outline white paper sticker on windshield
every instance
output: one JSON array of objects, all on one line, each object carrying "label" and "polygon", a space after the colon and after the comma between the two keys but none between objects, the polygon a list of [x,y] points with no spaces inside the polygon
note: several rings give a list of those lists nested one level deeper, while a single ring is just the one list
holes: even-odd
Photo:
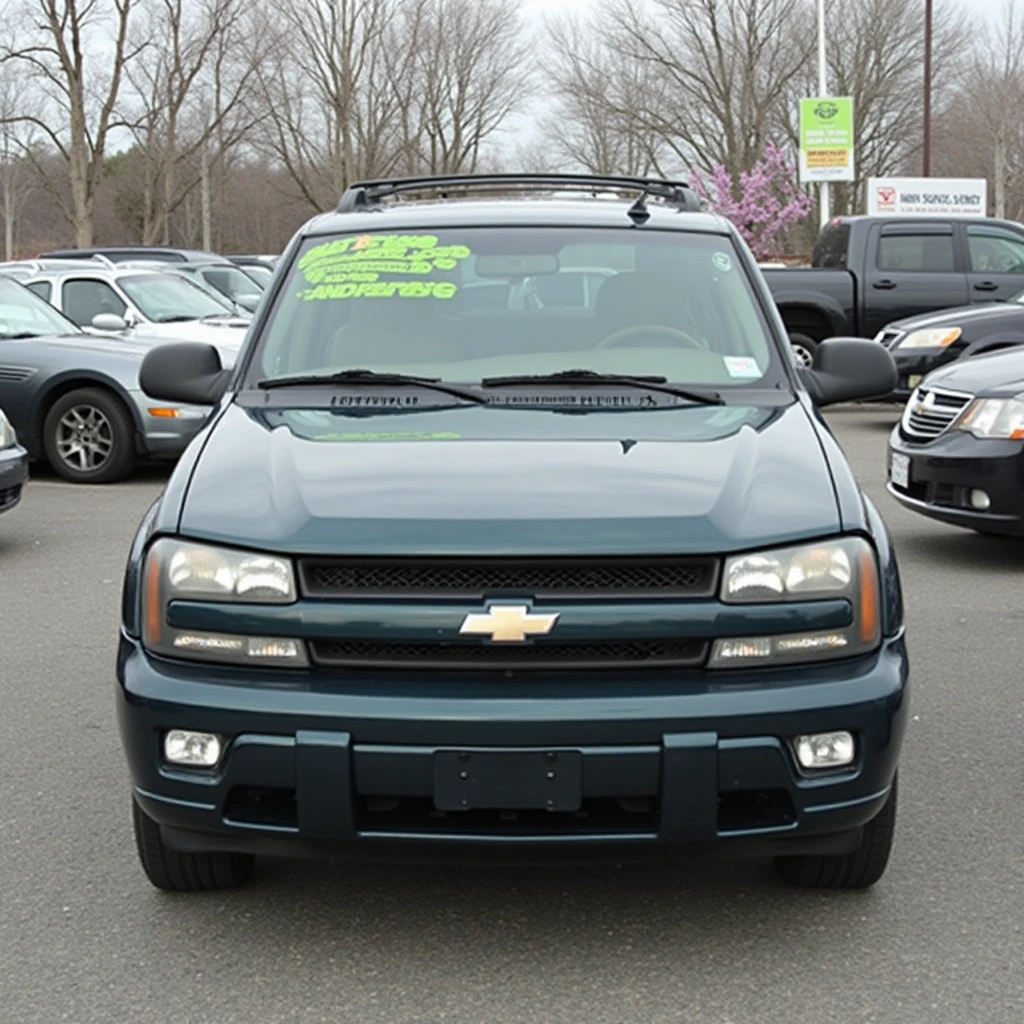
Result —
[{"label": "white paper sticker on windshield", "polygon": [[715,268],[722,272],[730,272],[732,265],[730,257],[726,252],[717,252],[712,256],[712,261]]},{"label": "white paper sticker on windshield", "polygon": [[761,376],[761,371],[756,360],[751,357],[743,357],[725,356],[723,358],[727,371],[732,378],[757,378]]}]

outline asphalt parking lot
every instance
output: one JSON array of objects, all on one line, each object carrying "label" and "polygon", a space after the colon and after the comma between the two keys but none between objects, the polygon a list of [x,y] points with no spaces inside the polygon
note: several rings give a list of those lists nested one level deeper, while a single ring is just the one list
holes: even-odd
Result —
[{"label": "asphalt parking lot", "polygon": [[130,828],[128,786],[113,715],[113,666],[122,566],[134,528],[166,476],[153,469],[115,487],[75,487],[39,471],[19,508],[0,517],[0,1023],[17,1022],[330,1022],[334,1024],[488,1024],[664,1022],[731,1024],[809,1024],[865,1022],[996,1024],[1024,1021],[1024,602],[1021,597],[1024,543],[986,538],[918,518],[884,495],[884,441],[897,413],[880,406],[836,410],[830,418],[866,489],[876,498],[893,531],[905,581],[913,683],[912,718],[904,749],[896,846],[888,873],[870,893],[825,894],[787,888],[766,862],[543,870],[262,862],[254,885],[229,893],[170,896],[150,888],[137,864]]}]

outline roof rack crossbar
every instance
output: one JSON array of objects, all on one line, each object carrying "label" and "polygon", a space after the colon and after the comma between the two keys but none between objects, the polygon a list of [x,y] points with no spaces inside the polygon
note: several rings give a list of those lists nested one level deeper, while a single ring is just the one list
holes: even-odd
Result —
[{"label": "roof rack crossbar", "polygon": [[344,193],[337,207],[339,214],[367,209],[378,204],[381,199],[405,192],[437,191],[443,194],[450,190],[466,190],[489,191],[554,188],[585,191],[632,191],[664,199],[682,211],[700,211],[700,199],[688,182],[644,177],[618,176],[595,176],[580,174],[492,174],[488,175],[448,175],[369,180],[353,183]]}]

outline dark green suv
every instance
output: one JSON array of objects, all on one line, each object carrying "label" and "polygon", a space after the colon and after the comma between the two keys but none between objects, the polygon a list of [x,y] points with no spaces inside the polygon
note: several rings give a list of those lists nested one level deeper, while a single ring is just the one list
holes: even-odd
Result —
[{"label": "dark green suv", "polygon": [[351,187],[336,212],[310,220],[291,243],[234,370],[222,370],[216,350],[204,345],[162,345],[145,358],[141,385],[155,399],[217,406],[141,525],[128,562],[118,663],[120,725],[132,778],[139,857],[150,880],[162,889],[216,888],[246,880],[256,855],[578,858],[692,854],[772,856],[788,880],[822,886],[867,887],[885,871],[895,823],[897,760],[907,714],[907,666],[899,578],[888,534],[816,408],[831,402],[890,393],[896,376],[888,350],[865,340],[833,339],[821,344],[813,369],[799,370],[755,261],[730,223],[703,212],[685,184],[641,179],[503,176],[370,182]]}]

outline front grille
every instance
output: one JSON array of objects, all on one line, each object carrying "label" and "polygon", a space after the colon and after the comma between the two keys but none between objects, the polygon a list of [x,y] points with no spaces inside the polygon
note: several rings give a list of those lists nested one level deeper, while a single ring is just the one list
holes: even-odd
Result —
[{"label": "front grille", "polygon": [[931,439],[939,436],[952,424],[973,398],[971,394],[935,388],[918,387],[909,399],[901,421],[902,432],[908,437],[922,439]]},{"label": "front grille", "polygon": [[614,598],[650,596],[696,598],[711,596],[716,590],[718,564],[714,558],[668,558],[643,560],[620,558],[592,559],[342,559],[307,558],[298,563],[303,596],[316,598],[377,597],[445,597],[478,598],[499,593],[522,593],[537,597],[559,597]]},{"label": "front grille", "polygon": [[491,644],[474,641],[464,642],[332,640],[311,642],[313,662],[321,666],[348,668],[386,668],[516,670],[561,670],[627,668],[674,668],[700,666],[706,657],[707,644],[701,641],[645,640],[582,642],[541,642],[518,644]]}]

